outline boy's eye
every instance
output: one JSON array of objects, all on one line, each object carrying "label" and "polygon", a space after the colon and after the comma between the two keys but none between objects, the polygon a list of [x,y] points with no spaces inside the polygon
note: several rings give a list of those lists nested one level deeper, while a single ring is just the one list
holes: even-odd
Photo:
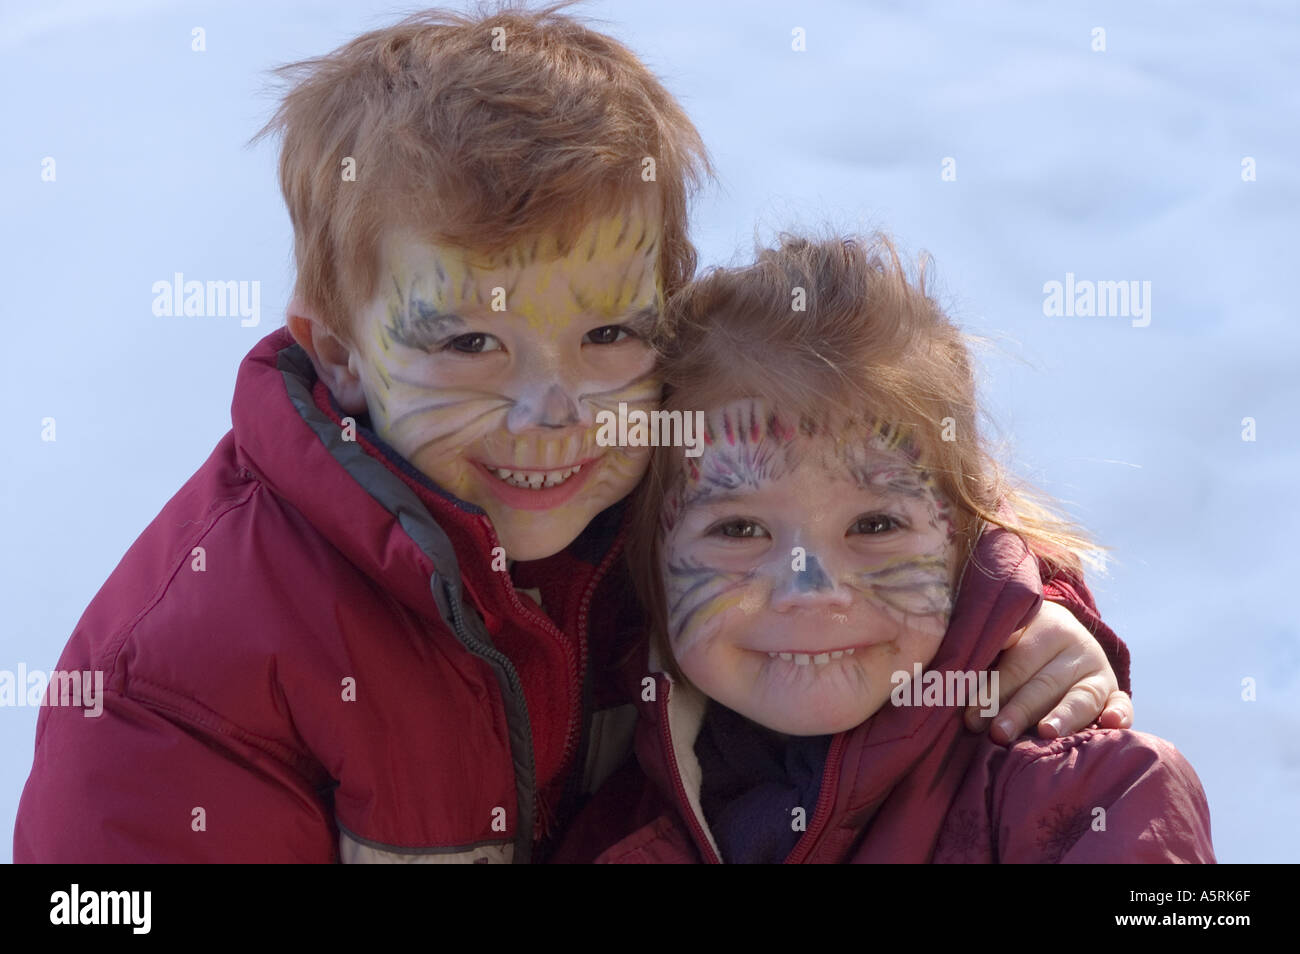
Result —
[{"label": "boy's eye", "polygon": [[852,527],[853,532],[869,535],[885,533],[896,528],[901,528],[901,524],[894,517],[884,514],[871,514],[859,518]]},{"label": "boy's eye", "polygon": [[738,518],[718,524],[708,530],[707,535],[718,535],[735,538],[760,538],[768,536],[767,532],[761,525],[754,521],[742,518]]},{"label": "boy's eye", "polygon": [[619,325],[607,325],[592,330],[584,337],[596,344],[613,344],[623,339],[618,336],[632,337],[633,333],[623,326]]},{"label": "boy's eye", "polygon": [[464,353],[481,353],[496,350],[501,350],[501,343],[494,335],[478,332],[456,336],[449,341],[443,350],[452,349]]}]

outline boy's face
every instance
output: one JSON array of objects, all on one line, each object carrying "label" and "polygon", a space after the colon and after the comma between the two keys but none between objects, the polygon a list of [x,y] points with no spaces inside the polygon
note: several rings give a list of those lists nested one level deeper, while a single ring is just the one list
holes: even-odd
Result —
[{"label": "boy's face", "polygon": [[661,297],[656,271],[659,232],[655,221],[630,211],[592,222],[567,255],[559,256],[552,240],[531,240],[490,261],[459,248],[433,245],[404,230],[388,235],[382,251],[380,295],[360,317],[355,334],[361,383],[375,431],[436,484],[487,512],[509,559],[536,560],[560,551],[576,538],[596,514],[630,493],[648,465],[649,448],[597,446],[596,411],[657,407],[662,389],[646,339],[657,318]]},{"label": "boy's face", "polygon": [[839,420],[831,430],[811,433],[773,414],[762,402],[742,399],[708,413],[709,440],[701,457],[688,461],[664,508],[662,572],[667,597],[670,643],[683,674],[711,698],[769,729],[796,735],[830,734],[859,725],[889,699],[892,673],[931,661],[947,629],[957,549],[948,505],[925,472],[866,425]]}]

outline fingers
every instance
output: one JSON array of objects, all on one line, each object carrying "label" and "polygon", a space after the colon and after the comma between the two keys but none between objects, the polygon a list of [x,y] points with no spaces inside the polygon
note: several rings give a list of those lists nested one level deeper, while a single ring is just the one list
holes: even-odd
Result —
[{"label": "fingers", "polygon": [[999,678],[1000,709],[992,721],[989,737],[1001,744],[1008,743],[1036,725],[1041,737],[1053,738],[1079,730],[1091,724],[1103,710],[1116,686],[1110,669],[1097,672],[1088,657],[1062,651],[1025,681],[1019,674],[1014,659],[998,667],[1000,673],[1011,672]]},{"label": "fingers", "polygon": [[[1006,712],[1009,701],[1038,674],[1055,662],[1060,667],[1061,652],[1071,645],[1058,628],[1040,626],[1036,629],[1029,626],[1016,630],[1008,640],[995,668],[998,678],[998,714],[1003,714],[1002,727],[992,735],[996,741],[1003,742],[1020,734],[1029,723],[1030,716],[1024,712]],[[965,726],[972,732],[979,732],[987,728],[994,717],[982,715],[980,704],[974,703],[966,708],[964,715]],[[1036,718],[1046,713],[1046,707],[1060,699],[1073,680],[1061,686],[1056,694],[1044,702],[1044,708],[1031,716]],[[1043,684],[1036,691],[1036,696],[1050,692],[1050,684]],[[1023,707],[1031,697],[1027,696],[1018,703]]]},{"label": "fingers", "polygon": [[1049,738],[1077,730],[1066,727],[1058,710],[1062,710],[1073,721],[1079,712],[1089,711],[1085,726],[1099,713],[1108,695],[1094,680],[1085,679],[1076,684],[1077,665],[1067,658],[1058,658],[1038,672],[1003,704],[990,729],[990,738],[1001,744],[1009,743],[1046,716],[1039,731],[1046,728]]},{"label": "fingers", "polygon": [[1102,675],[1095,675],[1083,679],[1071,687],[1059,704],[1054,707],[1049,715],[1038,724],[1039,737],[1051,739],[1079,731],[1093,724],[1105,708],[1111,696],[1112,686]]},{"label": "fingers", "polygon": [[1028,626],[1015,630],[1010,635],[1002,647],[1004,651],[1009,649],[1016,645],[1025,633],[1028,628]]},{"label": "fingers", "polygon": [[1103,728],[1111,728],[1126,729],[1132,727],[1134,720],[1134,712],[1132,700],[1127,693],[1116,688],[1110,695],[1104,709],[1096,721]]},{"label": "fingers", "polygon": [[1134,716],[1132,701],[1128,694],[1114,687],[1113,674],[1109,670],[1076,678],[1078,664],[1059,656],[1055,661],[1028,680],[1018,690],[1000,691],[1000,709],[995,717],[982,717],[978,706],[968,706],[964,714],[966,727],[976,733],[991,723],[990,738],[1002,745],[1018,737],[1035,723],[1040,737],[1050,739],[1080,731],[1096,723],[1103,728],[1127,729],[1132,727]]},{"label": "fingers", "polygon": [[[991,739],[1000,744],[1005,744],[1018,737],[1030,726],[1049,713],[1054,705],[1066,695],[1076,678],[1076,665],[1067,658],[1059,657],[1028,678],[1014,675],[1009,678],[1005,675],[1006,666],[1000,666],[998,711],[992,716],[979,716],[979,709],[973,706],[978,726],[991,724],[989,730]],[[968,728],[972,727],[971,708],[967,708],[966,721]],[[1102,700],[1098,700],[1096,712],[1100,710]]]}]

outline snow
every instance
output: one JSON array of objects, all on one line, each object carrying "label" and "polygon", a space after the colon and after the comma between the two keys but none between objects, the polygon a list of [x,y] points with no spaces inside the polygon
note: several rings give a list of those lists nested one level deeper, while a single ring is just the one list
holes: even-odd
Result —
[{"label": "snow", "polygon": [[[995,339],[983,358],[986,400],[1020,474],[1053,492],[1113,551],[1108,575],[1091,579],[1105,618],[1132,648],[1137,728],[1172,739],[1194,765],[1208,793],[1220,861],[1300,861],[1300,633],[1288,596],[1296,567],[1299,376],[1295,289],[1300,188],[1300,21],[1289,2],[1194,3],[700,2],[592,3],[580,7],[644,56],[694,117],[717,162],[721,180],[696,206],[695,235],[704,265],[746,259],[755,237],[788,226],[889,229],[911,253],[931,252],[944,301],[967,330]],[[328,49],[403,12],[380,2],[284,3],[222,3],[44,4],[38,13],[0,13],[3,129],[0,259],[9,368],[1,392],[9,423],[2,501],[7,538],[0,573],[9,622],[0,639],[0,669],[51,668],[86,605],[138,534],[227,431],[235,367],[251,346],[278,323],[292,282],[291,232],[275,180],[275,144],[243,145],[272,109],[262,71]],[[210,280],[260,280],[262,322],[155,317],[151,285],[178,272]],[[1151,282],[1150,326],[1120,318],[1044,316],[1044,285],[1070,274],[1091,280]],[[36,709],[0,707],[0,831],[9,831],[31,760]],[[57,442],[40,440],[43,418],[56,418]],[[40,180],[45,156],[57,160],[57,182]],[[206,51],[190,50],[193,27],[205,28]],[[1242,181],[1243,157],[1255,159],[1257,181]],[[805,29],[806,51],[790,49],[794,28]],[[945,157],[956,160],[956,181],[940,178]],[[1245,417],[1256,420],[1256,441],[1241,440]],[[1106,51],[1092,50],[1094,27],[1105,28]],[[1242,701],[1244,678],[1255,680],[1257,701]]]}]

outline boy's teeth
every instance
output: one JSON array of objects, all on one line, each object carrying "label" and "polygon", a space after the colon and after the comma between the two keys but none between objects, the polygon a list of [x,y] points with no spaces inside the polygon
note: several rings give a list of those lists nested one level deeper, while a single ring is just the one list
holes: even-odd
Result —
[{"label": "boy's teeth", "polygon": [[823,665],[832,660],[853,655],[855,648],[833,651],[816,654],[795,653],[771,651],[767,653],[769,657],[774,659],[779,658],[785,661],[793,661],[798,665],[803,666],[811,664],[818,665]]},{"label": "boy's teeth", "polygon": [[568,469],[544,472],[540,471],[514,470],[499,468],[490,468],[495,475],[513,486],[530,489],[542,489],[559,485],[575,474],[581,469],[581,464]]}]

